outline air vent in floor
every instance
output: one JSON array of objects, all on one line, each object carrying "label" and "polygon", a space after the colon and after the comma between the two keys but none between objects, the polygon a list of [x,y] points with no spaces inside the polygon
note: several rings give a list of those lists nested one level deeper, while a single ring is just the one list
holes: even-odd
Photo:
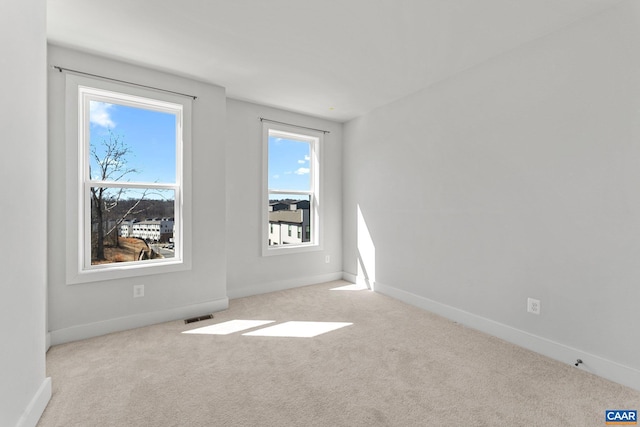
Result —
[{"label": "air vent in floor", "polygon": [[201,316],[187,319],[184,320],[185,324],[188,324],[204,320],[212,319],[214,317],[212,314],[209,314]]}]

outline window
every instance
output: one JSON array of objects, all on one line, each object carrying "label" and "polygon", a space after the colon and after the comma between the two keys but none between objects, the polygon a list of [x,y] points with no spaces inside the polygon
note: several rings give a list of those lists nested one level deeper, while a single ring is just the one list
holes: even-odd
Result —
[{"label": "window", "polygon": [[323,133],[291,126],[271,123],[265,120],[263,124],[263,144],[264,149],[263,170],[263,256],[321,249],[321,202],[320,192],[321,172],[320,149]]},{"label": "window", "polygon": [[188,221],[190,217],[187,184],[183,171],[189,162],[191,100],[184,97],[68,74],[67,79],[67,98],[68,144],[69,152],[77,154],[69,157],[68,164],[78,171],[75,180],[69,180],[68,187],[72,196],[67,206],[74,204],[78,213],[72,220],[77,231],[76,246],[68,249],[68,259],[77,261],[74,267],[68,266],[68,280],[73,283],[148,274],[189,268]]}]

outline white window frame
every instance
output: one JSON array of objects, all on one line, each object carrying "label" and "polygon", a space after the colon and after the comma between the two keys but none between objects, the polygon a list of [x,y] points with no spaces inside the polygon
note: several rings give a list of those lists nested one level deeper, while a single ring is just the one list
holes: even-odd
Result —
[{"label": "white window frame", "polygon": [[[281,255],[323,250],[323,232],[322,228],[323,216],[322,190],[323,164],[321,156],[321,149],[324,133],[290,125],[275,123],[266,120],[262,122],[263,162],[261,207],[262,211],[261,243],[263,256]],[[309,162],[311,191],[301,191],[286,189],[268,189],[268,175],[269,135],[276,135],[284,138],[307,142],[310,146],[310,158]],[[279,245],[269,245],[269,219],[268,210],[270,194],[310,195],[310,221],[311,241],[297,244]]]},{"label": "white window frame", "polygon": [[[74,284],[180,271],[191,269],[191,175],[187,172],[191,170],[191,127],[192,99],[185,97],[125,84],[68,73],[66,77],[66,111],[67,169],[66,185],[67,189],[66,258],[67,284]],[[176,179],[174,183],[118,182],[91,180],[89,174],[89,104],[91,100],[108,102],[113,101],[119,104],[174,113],[178,116],[176,138]],[[90,188],[97,186],[116,188],[136,188],[169,189],[174,191],[175,257],[171,258],[96,265],[91,265],[90,224],[91,211]]]}]

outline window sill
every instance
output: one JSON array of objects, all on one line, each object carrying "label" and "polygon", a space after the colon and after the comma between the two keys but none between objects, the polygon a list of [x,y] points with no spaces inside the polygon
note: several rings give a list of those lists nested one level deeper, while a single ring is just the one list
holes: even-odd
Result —
[{"label": "window sill", "polygon": [[128,263],[124,265],[109,265],[102,268],[98,268],[74,272],[67,275],[67,285],[71,285],[78,284],[121,279],[135,277],[169,273],[181,271],[190,270],[192,265],[180,260],[174,261],[164,261],[156,263],[152,262],[143,265]]},{"label": "window sill", "polygon": [[296,245],[292,246],[288,245],[283,245],[263,247],[262,256],[267,256],[286,255],[300,253],[320,251],[322,250],[322,245],[315,243],[313,244]]}]

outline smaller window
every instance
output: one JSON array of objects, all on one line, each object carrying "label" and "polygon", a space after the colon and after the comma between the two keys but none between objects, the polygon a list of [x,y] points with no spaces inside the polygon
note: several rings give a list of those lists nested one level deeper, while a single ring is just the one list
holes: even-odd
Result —
[{"label": "smaller window", "polygon": [[[322,212],[320,147],[325,133],[292,126],[272,123],[265,120],[263,126],[263,200],[262,255],[272,255],[321,249],[321,230]],[[287,231],[282,229],[283,225],[274,233],[272,225],[266,226],[273,222],[277,224],[288,223]],[[292,227],[296,227],[295,233]]]}]

